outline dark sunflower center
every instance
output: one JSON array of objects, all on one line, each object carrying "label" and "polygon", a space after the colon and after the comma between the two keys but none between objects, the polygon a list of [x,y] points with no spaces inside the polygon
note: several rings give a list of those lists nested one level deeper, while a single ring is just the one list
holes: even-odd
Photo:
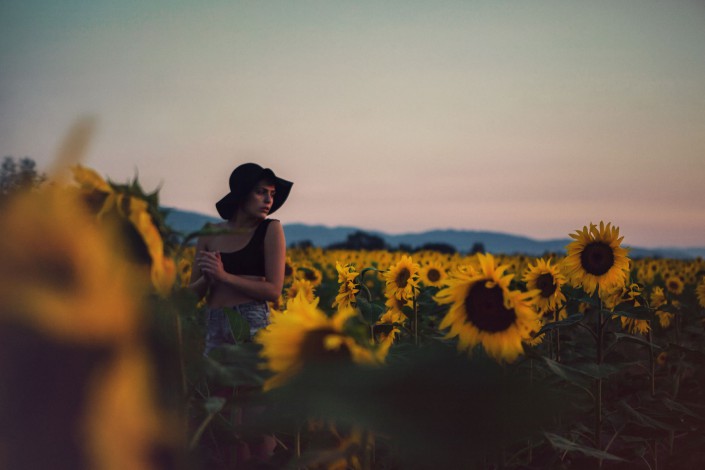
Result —
[{"label": "dark sunflower center", "polygon": [[672,291],[678,290],[679,286],[679,285],[678,281],[672,280],[671,279],[668,283],[668,289]]},{"label": "dark sunflower center", "polygon": [[312,330],[306,333],[301,345],[301,357],[306,362],[328,362],[351,359],[351,352],[347,346],[343,343],[336,349],[330,349],[325,347],[325,339],[331,335],[340,336],[340,333],[330,328],[322,328]]},{"label": "dark sunflower center", "polygon": [[395,279],[396,284],[398,288],[405,288],[411,275],[410,270],[409,272],[408,268],[403,268],[397,275]]},{"label": "dark sunflower center", "polygon": [[586,245],[580,256],[582,266],[587,273],[597,276],[607,273],[614,264],[614,253],[612,248],[608,245],[602,242],[593,242],[587,245]]},{"label": "dark sunflower center", "polygon": [[541,297],[547,298],[554,294],[556,287],[554,283],[554,279],[552,274],[548,273],[542,273],[536,280],[536,287],[541,290]]},{"label": "dark sunflower center", "polygon": [[481,331],[494,332],[506,331],[514,322],[516,318],[515,310],[505,308],[503,300],[503,291],[498,285],[490,288],[485,287],[484,282],[481,281],[474,284],[470,290],[465,300],[465,310],[467,320],[472,323]]},{"label": "dark sunflower center", "polygon": [[304,272],[304,276],[306,280],[311,281],[315,281],[316,279],[316,274],[314,271],[310,270],[305,270]]},{"label": "dark sunflower center", "polygon": [[440,272],[436,269],[431,269],[430,268],[427,274],[429,281],[433,282],[437,282],[440,278],[441,277]]},{"label": "dark sunflower center", "polygon": [[287,263],[285,265],[285,276],[290,276],[293,272],[293,270],[291,266]]}]

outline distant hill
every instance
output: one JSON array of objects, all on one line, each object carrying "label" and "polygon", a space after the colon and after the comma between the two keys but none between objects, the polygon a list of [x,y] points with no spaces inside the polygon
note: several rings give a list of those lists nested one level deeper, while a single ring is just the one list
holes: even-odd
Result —
[{"label": "distant hill", "polygon": [[[388,234],[378,231],[365,230],[365,232],[383,238],[390,247],[396,247],[403,244],[416,248],[428,243],[447,243],[460,252],[468,252],[475,243],[482,243],[488,252],[508,254],[524,254],[534,256],[540,256],[546,253],[565,253],[565,247],[572,239],[535,240],[527,237],[496,232],[467,230],[434,230],[418,233],[396,234]],[[315,246],[325,247],[338,242],[344,242],[348,235],[361,229],[350,226],[329,227],[321,225],[293,224],[284,225],[288,245],[308,240]],[[185,233],[197,231],[207,222],[220,222],[222,219],[198,213],[169,208],[167,223],[176,230]],[[631,247],[630,256],[635,257],[692,258],[705,256],[705,247],[685,248],[649,248]]]}]

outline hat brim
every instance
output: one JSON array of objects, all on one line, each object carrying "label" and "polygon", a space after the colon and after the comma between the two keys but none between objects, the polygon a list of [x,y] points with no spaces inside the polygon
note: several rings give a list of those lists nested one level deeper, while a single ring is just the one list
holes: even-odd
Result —
[{"label": "hat brim", "polygon": [[250,187],[243,188],[238,192],[231,191],[216,203],[216,208],[221,218],[228,220],[232,217],[239,201],[250,192],[256,183],[262,179],[266,179],[273,180],[275,187],[275,192],[272,204],[269,213],[270,215],[280,208],[288,198],[293,182],[288,181],[278,177],[274,174],[272,169],[263,169],[259,177],[253,181]]}]

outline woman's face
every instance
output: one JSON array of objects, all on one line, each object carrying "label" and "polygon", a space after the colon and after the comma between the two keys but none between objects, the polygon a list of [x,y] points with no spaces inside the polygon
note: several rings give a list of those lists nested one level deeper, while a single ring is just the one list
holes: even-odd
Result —
[{"label": "woman's face", "polygon": [[275,192],[275,185],[267,180],[262,180],[258,182],[250,193],[242,208],[244,212],[253,217],[258,218],[266,218],[266,217],[271,209]]}]

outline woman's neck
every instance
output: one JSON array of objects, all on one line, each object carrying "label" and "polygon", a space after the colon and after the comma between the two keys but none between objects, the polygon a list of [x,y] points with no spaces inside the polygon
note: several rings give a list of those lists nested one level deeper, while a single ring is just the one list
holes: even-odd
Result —
[{"label": "woman's neck", "polygon": [[226,224],[232,231],[241,233],[245,233],[254,230],[263,220],[259,218],[249,217],[245,214],[239,212],[236,216],[226,222]]}]

